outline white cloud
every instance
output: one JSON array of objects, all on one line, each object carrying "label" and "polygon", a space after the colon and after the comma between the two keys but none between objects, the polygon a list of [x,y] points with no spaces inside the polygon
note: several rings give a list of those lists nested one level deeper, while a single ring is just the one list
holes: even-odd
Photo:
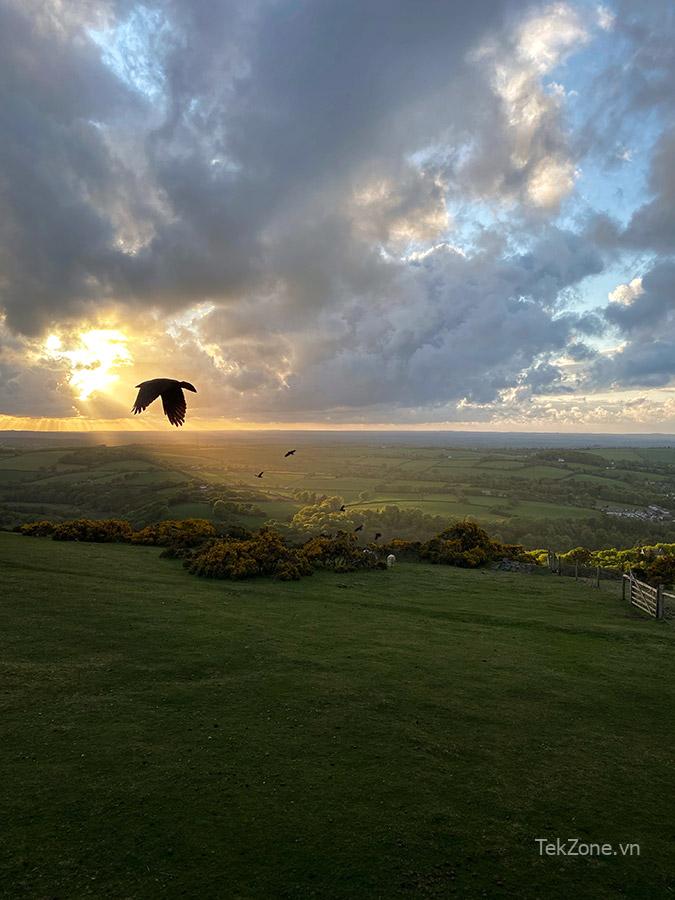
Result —
[{"label": "white cloud", "polygon": [[556,3],[525,18],[511,35],[493,39],[483,44],[472,58],[484,69],[501,106],[502,134],[494,133],[498,124],[475,155],[468,160],[464,170],[476,179],[481,192],[507,201],[517,199],[541,210],[555,211],[574,186],[576,169],[569,140],[564,128],[562,114],[566,93],[564,87],[556,82],[544,83],[543,78],[589,40],[589,34],[576,10],[568,4]]},{"label": "white cloud", "polygon": [[567,3],[555,3],[548,7],[541,13],[536,13],[526,19],[517,32],[516,45],[517,55],[526,68],[541,76],[555,67],[574,49],[583,45],[590,38],[577,10]]},{"label": "white cloud", "polygon": [[576,172],[573,161],[548,157],[540,161],[534,168],[527,184],[527,193],[532,202],[536,206],[544,208],[554,208],[573,190],[576,177]]},{"label": "white cloud", "polygon": [[608,294],[608,298],[611,303],[620,304],[625,306],[629,306],[640,296],[644,293],[644,290],[641,277],[636,277],[629,282],[618,285],[615,289]]},{"label": "white cloud", "polygon": [[596,10],[598,26],[604,31],[612,31],[615,25],[616,16],[606,5],[599,5]]}]

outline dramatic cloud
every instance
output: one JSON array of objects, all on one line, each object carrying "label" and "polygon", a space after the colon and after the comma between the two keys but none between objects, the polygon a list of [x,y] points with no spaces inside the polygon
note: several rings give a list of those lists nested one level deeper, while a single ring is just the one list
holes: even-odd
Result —
[{"label": "dramatic cloud", "polygon": [[[195,421],[458,422],[470,414],[496,421],[572,393],[611,385],[667,385],[673,268],[666,256],[675,252],[673,91],[675,22],[666,3],[592,5],[576,1],[518,3],[505,0],[412,4],[406,0],[299,0],[106,0],[4,0],[0,5],[0,276],[2,415],[84,419],[126,417],[118,386],[172,371],[199,384]],[[627,212],[604,198],[625,196],[625,167],[640,165],[647,193]],[[586,290],[607,267],[616,273],[610,301]],[[616,182],[613,195],[602,182],[610,171]],[[627,124],[641,124],[639,140]]]}]

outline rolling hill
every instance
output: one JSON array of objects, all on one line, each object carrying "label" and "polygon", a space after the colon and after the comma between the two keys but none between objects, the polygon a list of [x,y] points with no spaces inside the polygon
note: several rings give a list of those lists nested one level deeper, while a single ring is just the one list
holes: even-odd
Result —
[{"label": "rolling hill", "polygon": [[[404,564],[390,571],[341,575],[323,573],[292,583],[203,581],[186,574],[178,561],[159,560],[157,549],[115,545],[65,544],[0,533],[3,655],[0,776],[5,801],[0,849],[0,895],[11,897],[434,897],[657,897],[672,891],[673,679],[667,676],[674,645],[672,625],[641,618],[620,602],[615,584],[596,592],[566,579]],[[641,856],[584,859],[539,856],[537,837],[640,844]]]}]

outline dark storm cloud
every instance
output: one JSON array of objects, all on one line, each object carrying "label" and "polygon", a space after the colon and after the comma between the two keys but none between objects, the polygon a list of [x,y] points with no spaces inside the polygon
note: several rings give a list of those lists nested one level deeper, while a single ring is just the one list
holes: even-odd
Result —
[{"label": "dark storm cloud", "polygon": [[[71,3],[68,19],[59,12],[40,19],[30,4],[9,3],[2,14],[3,155],[0,161],[7,212],[1,237],[5,272],[2,295],[10,324],[28,332],[102,297],[177,307],[193,299],[233,297],[278,275],[265,264],[269,240],[275,262],[297,267],[298,250],[288,227],[310,207],[336,210],[338,217],[345,198],[370,165],[381,175],[404,167],[403,154],[418,148],[419,134],[432,141],[439,128],[458,127],[458,109],[449,110],[466,50],[488,24],[497,26],[502,3],[497,0],[477,0],[469,12],[455,4],[432,4],[423,11],[408,2],[358,2],[221,3],[176,0],[151,5],[164,19],[170,32],[154,63],[161,71],[164,97],[150,99],[122,82],[104,62],[85,28],[124,20],[129,4],[106,5],[107,16],[95,18],[88,3]],[[144,220],[152,237],[130,251],[119,244],[125,228],[119,219]],[[143,142],[124,154],[117,146],[126,131],[143,130],[145,116],[151,123]],[[329,215],[314,224],[327,230],[327,241],[337,226]],[[150,107],[161,102],[166,112],[158,122]]]}]

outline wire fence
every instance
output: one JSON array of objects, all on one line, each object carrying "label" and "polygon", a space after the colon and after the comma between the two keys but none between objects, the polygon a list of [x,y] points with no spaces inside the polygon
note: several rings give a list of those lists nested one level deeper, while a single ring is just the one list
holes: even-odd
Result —
[{"label": "wire fence", "polygon": [[554,574],[566,577],[573,577],[578,581],[584,581],[599,589],[602,581],[620,582],[622,586],[622,598],[651,617],[659,619],[675,619],[675,593],[666,591],[662,585],[652,586],[638,579],[631,570],[627,572],[595,566],[589,566],[576,562],[563,561],[554,551],[548,551],[548,568]]}]

